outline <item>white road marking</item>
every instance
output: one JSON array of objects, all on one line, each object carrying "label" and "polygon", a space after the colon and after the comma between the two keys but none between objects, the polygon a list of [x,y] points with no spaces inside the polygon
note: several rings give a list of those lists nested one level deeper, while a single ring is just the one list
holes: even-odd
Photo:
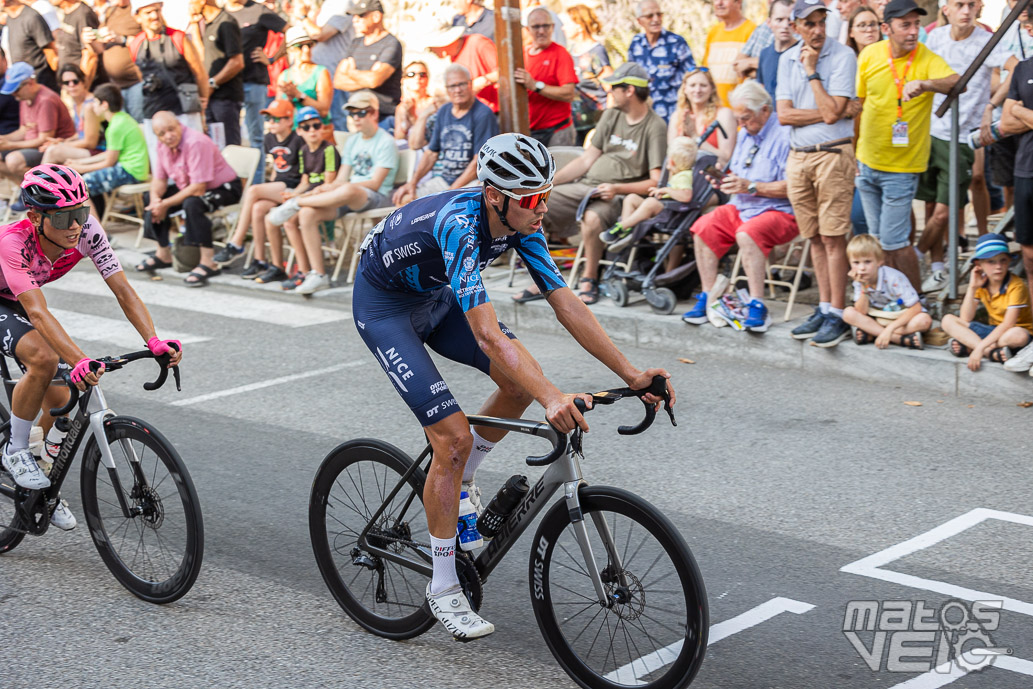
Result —
[{"label": "white road marking", "polygon": [[[782,597],[776,597],[731,619],[711,626],[709,636],[708,646],[747,629],[758,625],[784,612],[803,614],[813,609],[815,605]],[[683,646],[683,641],[679,641],[631,662],[606,675],[607,680],[627,685],[646,684],[639,679],[674,661]]]},{"label": "white road marking", "polygon": [[[132,285],[143,301],[147,304],[181,309],[229,318],[250,320],[295,328],[336,322],[351,319],[349,312],[312,306],[300,303],[292,304],[261,298],[168,284],[155,284],[147,281],[133,280]],[[109,289],[97,275],[86,271],[71,271],[60,280],[46,285],[46,289],[64,291],[93,296],[104,296],[114,299]]]},{"label": "white road marking", "polygon": [[172,406],[187,406],[220,398],[248,392],[302,379],[336,372],[344,369],[367,364],[365,360],[344,363],[316,370],[279,377],[224,390],[172,402]]},{"label": "white road marking", "polygon": [[[140,335],[126,319],[114,319],[60,309],[49,309],[52,314],[74,340],[84,340],[109,343],[123,348],[141,350],[145,348],[145,344]],[[173,337],[185,344],[203,342],[211,338],[187,333],[178,333]]]},{"label": "white road marking", "polygon": [[993,593],[980,591],[938,581],[882,569],[885,565],[930,547],[959,534],[989,519],[1033,526],[1033,517],[1025,515],[982,508],[976,508],[922,534],[844,566],[840,571],[943,594],[951,597],[969,601],[986,600],[1002,600],[1004,609],[1033,617],[1033,604]]},{"label": "white road marking", "polygon": [[[959,668],[957,664],[952,661],[943,664],[928,672],[891,687],[890,689],[937,689],[950,684],[968,674],[966,670]],[[1033,676],[1033,662],[1010,656],[1001,655],[997,657],[992,666],[979,672],[985,672],[992,669],[1004,670],[1029,676]]]}]

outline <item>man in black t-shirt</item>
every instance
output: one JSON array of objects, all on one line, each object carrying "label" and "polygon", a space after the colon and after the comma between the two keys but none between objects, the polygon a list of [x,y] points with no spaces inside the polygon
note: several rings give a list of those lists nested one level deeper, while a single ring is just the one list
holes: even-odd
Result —
[{"label": "man in black t-shirt", "polygon": [[58,55],[53,35],[46,22],[39,13],[17,0],[3,0],[3,9],[8,18],[6,23],[11,62],[26,62],[34,68],[36,81],[58,93],[60,89],[57,83],[56,71],[58,64]]},{"label": "man in black t-shirt", "polygon": [[380,120],[392,116],[401,98],[402,45],[397,38],[386,30],[383,23],[383,7],[380,0],[351,0],[346,13],[352,16],[356,34],[350,56],[340,61],[332,82],[336,89],[349,92],[367,89],[373,91],[378,98]]},{"label": "man in black t-shirt", "polygon": [[84,73],[87,90],[107,81],[99,57],[104,48],[97,32],[100,26],[99,18],[92,8],[79,0],[60,0],[57,4],[64,16],[59,30],[55,34],[60,65],[73,64],[80,67]]},{"label": "man in black t-shirt", "polygon": [[210,95],[206,105],[205,116],[208,123],[218,122],[224,125],[226,145],[241,145],[241,136],[239,118],[240,111],[243,107],[244,95],[242,73],[245,65],[240,27],[229,14],[215,5],[214,0],[190,0],[191,20],[188,33],[201,48],[201,55],[210,91]]},{"label": "man in black t-shirt", "polygon": [[[269,104],[268,86],[270,82],[268,70],[269,60],[264,51],[269,32],[279,33],[284,31],[287,23],[283,18],[263,5],[252,0],[228,0],[223,9],[237,22],[241,31],[243,53],[245,57],[245,67],[242,73],[245,111],[245,124],[251,146],[257,148],[263,144],[263,126],[261,110]],[[253,180],[256,184],[264,182],[264,166],[260,165]]]},{"label": "man in black t-shirt", "polygon": [[[1000,123],[1000,130],[1006,136],[1015,136],[1017,143],[1014,171],[1014,194],[1015,240],[1021,247],[1022,258],[1027,276],[1033,276],[1033,58],[1021,62],[1014,68]],[[1021,30],[1027,30],[1033,36],[1033,25],[1025,24]],[[1033,279],[1028,279],[1030,294],[1033,299]]]}]

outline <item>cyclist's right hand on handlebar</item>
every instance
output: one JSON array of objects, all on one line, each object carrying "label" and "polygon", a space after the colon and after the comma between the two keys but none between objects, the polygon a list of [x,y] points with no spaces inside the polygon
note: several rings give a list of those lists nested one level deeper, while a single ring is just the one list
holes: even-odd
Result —
[{"label": "cyclist's right hand on handlebar", "polygon": [[87,385],[93,386],[98,384],[100,375],[102,375],[105,369],[104,364],[84,356],[73,368],[70,374],[70,378],[72,382],[80,391],[84,391]]},{"label": "cyclist's right hand on handlebar", "polygon": [[592,395],[585,393],[563,394],[546,406],[546,419],[552,426],[561,432],[566,433],[573,431],[575,427],[579,427],[585,432],[589,431],[589,426],[580,411],[576,408],[574,400],[579,398],[584,401],[587,408],[592,409]]},{"label": "cyclist's right hand on handlebar", "polygon": [[182,356],[182,345],[180,341],[176,340],[160,340],[156,337],[152,337],[147,342],[147,346],[151,353],[156,356],[160,356],[166,354],[170,355],[169,367],[175,366],[180,363]]}]

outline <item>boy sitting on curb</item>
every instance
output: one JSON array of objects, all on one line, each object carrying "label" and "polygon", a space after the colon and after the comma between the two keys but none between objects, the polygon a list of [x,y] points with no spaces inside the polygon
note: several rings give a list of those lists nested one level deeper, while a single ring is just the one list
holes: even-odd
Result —
[{"label": "boy sitting on curb", "polygon": [[[853,237],[847,246],[846,251],[851,268],[849,276],[853,278],[853,306],[849,306],[844,310],[843,321],[855,327],[855,342],[860,345],[874,342],[878,349],[885,349],[892,343],[915,349],[923,349],[922,333],[928,331],[932,324],[932,320],[919,301],[919,295],[903,273],[884,264],[884,255],[879,241],[871,235],[865,234]],[[869,315],[869,308],[890,311],[898,309],[896,316],[885,327]]]},{"label": "boy sitting on curb", "polygon": [[[1028,344],[1033,333],[1033,314],[1030,309],[1027,287],[1024,281],[1009,272],[1010,258],[1006,239],[1000,234],[990,233],[980,237],[977,243],[970,280],[959,315],[948,314],[943,317],[942,326],[945,332],[952,337],[949,346],[951,353],[959,357],[968,357],[968,369],[977,372],[984,356],[995,362],[1004,363],[1011,355],[1009,348],[1016,351]],[[990,325],[973,322],[979,302],[986,308]]]}]

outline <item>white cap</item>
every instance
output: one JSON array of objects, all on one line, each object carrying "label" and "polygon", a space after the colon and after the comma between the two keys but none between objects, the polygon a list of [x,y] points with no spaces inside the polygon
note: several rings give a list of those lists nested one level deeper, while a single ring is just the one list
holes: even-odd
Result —
[{"label": "white cap", "polygon": [[164,0],[131,0],[130,4],[131,12],[135,15],[139,10],[152,5],[162,5]]}]

